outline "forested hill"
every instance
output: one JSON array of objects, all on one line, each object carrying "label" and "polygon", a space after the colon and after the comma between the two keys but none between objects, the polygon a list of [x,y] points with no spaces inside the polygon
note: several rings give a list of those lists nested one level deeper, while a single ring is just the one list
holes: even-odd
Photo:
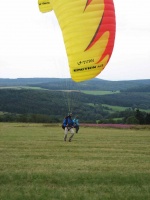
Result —
[{"label": "forested hill", "polygon": [[30,84],[36,84],[48,82],[50,81],[53,82],[53,78],[20,78],[14,79],[4,78],[0,78],[0,84],[1,88],[3,86],[9,86],[7,87],[12,86],[26,86]]},{"label": "forested hill", "polygon": [[[0,121],[42,122],[60,122],[70,109],[73,111],[74,115],[78,114],[80,117],[82,122],[95,122],[98,120],[102,122],[111,123],[115,120],[120,120],[119,123],[124,123],[135,116],[135,109],[143,109],[143,113],[139,113],[142,117],[141,122],[138,118],[138,123],[143,123],[150,124],[150,116],[149,112],[150,108],[150,80],[118,81],[109,81],[98,79],[93,79],[89,81],[78,83],[73,82],[71,79],[46,78],[25,78],[23,79],[0,79]],[[131,123],[137,123],[135,118]]]},{"label": "forested hill", "polygon": [[150,87],[150,79],[140,80],[120,81],[112,81],[104,80],[96,78],[91,80],[79,83],[76,83],[69,79],[49,78],[20,78],[16,79],[0,79],[0,87],[7,87],[18,86],[22,86],[39,87],[52,90],[99,90],[110,91],[125,90],[129,90],[134,91],[134,90],[138,91],[139,89],[143,91],[145,87],[146,92],[147,91],[149,91]]}]

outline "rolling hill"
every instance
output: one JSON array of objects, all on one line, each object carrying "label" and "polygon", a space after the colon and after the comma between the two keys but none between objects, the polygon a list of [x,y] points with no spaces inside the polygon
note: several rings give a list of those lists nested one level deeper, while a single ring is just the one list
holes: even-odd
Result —
[{"label": "rolling hill", "polygon": [[[50,79],[34,78],[32,79],[0,79],[0,113],[11,113],[17,115],[44,115],[56,118],[60,121],[69,110],[73,111],[74,115],[78,114],[82,119],[84,121],[95,121],[99,119],[104,119],[122,117],[126,115],[123,111],[130,109],[130,112],[136,108],[145,110],[145,112],[149,112],[150,108],[150,80],[121,81],[110,81],[95,79],[88,81],[80,83],[75,83],[69,79]],[[112,109],[116,107],[120,107],[121,112]],[[128,112],[127,116],[128,115],[133,113]]]},{"label": "rolling hill", "polygon": [[22,86],[39,87],[52,90],[63,90],[67,89],[74,90],[92,90],[111,91],[124,90],[133,88],[146,87],[150,86],[150,79],[141,80],[121,81],[112,81],[104,80],[96,78],[91,80],[79,83],[76,83],[74,82],[70,79],[49,78],[48,78],[20,78],[16,79],[0,79],[0,87],[3,87]]}]

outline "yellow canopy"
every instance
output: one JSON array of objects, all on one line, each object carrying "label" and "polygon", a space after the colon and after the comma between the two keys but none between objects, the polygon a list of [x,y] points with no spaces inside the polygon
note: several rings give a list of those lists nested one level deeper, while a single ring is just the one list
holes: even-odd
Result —
[{"label": "yellow canopy", "polygon": [[39,7],[41,12],[47,12],[53,9],[55,13],[61,28],[67,53],[71,76],[74,81],[77,82],[83,81],[91,79],[95,77],[104,69],[108,62],[112,53],[114,45],[116,25],[115,22],[115,14],[113,0],[52,0],[39,0]]}]

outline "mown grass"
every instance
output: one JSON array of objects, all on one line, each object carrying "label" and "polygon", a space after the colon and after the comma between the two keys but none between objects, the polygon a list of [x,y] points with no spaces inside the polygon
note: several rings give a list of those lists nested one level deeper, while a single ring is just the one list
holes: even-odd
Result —
[{"label": "mown grass", "polygon": [[148,129],[125,129],[127,130],[116,129],[81,127],[79,134],[75,134],[72,142],[63,142],[63,130],[58,126],[54,126],[38,124],[30,124],[0,123],[0,200],[29,200],[33,199],[40,200],[124,200],[150,200],[150,134]]}]

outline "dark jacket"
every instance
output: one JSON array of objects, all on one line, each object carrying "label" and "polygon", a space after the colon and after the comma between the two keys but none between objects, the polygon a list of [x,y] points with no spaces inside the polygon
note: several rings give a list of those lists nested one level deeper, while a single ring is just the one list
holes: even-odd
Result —
[{"label": "dark jacket", "polygon": [[63,126],[66,127],[66,126],[71,127],[75,124],[74,123],[71,117],[72,116],[68,116],[64,118],[66,119],[63,120]]}]

